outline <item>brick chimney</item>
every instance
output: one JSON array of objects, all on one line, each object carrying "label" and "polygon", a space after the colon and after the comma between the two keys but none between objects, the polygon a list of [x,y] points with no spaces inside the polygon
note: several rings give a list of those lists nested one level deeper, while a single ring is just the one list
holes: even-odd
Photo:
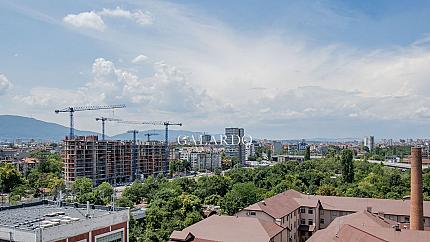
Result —
[{"label": "brick chimney", "polygon": [[423,213],[423,194],[422,171],[422,148],[418,147],[412,147],[411,150],[412,159],[411,160],[411,182],[410,217],[410,230],[424,230]]}]

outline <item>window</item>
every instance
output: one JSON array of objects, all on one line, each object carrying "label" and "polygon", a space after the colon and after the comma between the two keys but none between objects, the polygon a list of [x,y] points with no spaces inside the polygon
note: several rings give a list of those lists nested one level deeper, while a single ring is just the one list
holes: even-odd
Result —
[{"label": "window", "polygon": [[336,217],[337,215],[337,211],[333,211],[332,213],[332,217]]},{"label": "window", "polygon": [[306,223],[305,219],[301,219],[301,224],[303,225],[307,224]]},{"label": "window", "polygon": [[289,215],[287,215],[286,218],[287,222],[289,219]]},{"label": "window", "polygon": [[309,219],[308,221],[308,225],[313,225],[313,219]]},{"label": "window", "polygon": [[300,213],[305,213],[306,212],[305,208],[300,208]]},{"label": "window", "polygon": [[324,222],[324,219],[320,219],[320,224],[324,224],[325,220]]},{"label": "window", "polygon": [[313,214],[313,209],[308,209],[308,214]]},{"label": "window", "polygon": [[256,214],[256,212],[252,211],[249,213],[251,216],[255,216]]},{"label": "window", "polygon": [[114,233],[113,233],[103,236],[103,235],[100,237],[96,237],[96,242],[124,242],[124,232],[122,231]]},{"label": "window", "polygon": [[406,216],[405,218],[405,222],[409,222],[409,216]]}]

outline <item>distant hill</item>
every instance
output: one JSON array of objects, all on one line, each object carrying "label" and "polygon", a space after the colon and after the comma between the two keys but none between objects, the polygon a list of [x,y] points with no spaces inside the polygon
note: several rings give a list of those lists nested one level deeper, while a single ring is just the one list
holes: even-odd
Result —
[{"label": "distant hill", "polygon": [[[32,118],[13,115],[0,115],[0,140],[6,140],[11,141],[17,139],[17,138],[25,140],[31,139],[49,141],[61,141],[69,132],[69,128],[58,124],[43,121]],[[169,141],[175,141],[180,134],[182,136],[187,135],[189,136],[194,135],[198,139],[202,132],[195,132],[183,130],[169,130]],[[164,129],[158,129],[156,130],[140,131],[137,137],[140,140],[145,140],[148,138],[143,134],[148,133],[156,133],[159,135],[151,136],[151,140],[164,140]],[[132,134],[127,133],[123,133],[113,136],[107,136],[106,139],[117,140],[132,140]],[[99,133],[90,131],[75,130],[75,135],[100,135]]]},{"label": "distant hill", "polygon": [[[43,121],[32,118],[20,116],[12,115],[0,115],[0,140],[14,140],[18,138],[25,140],[28,139],[43,140],[47,140],[58,141],[63,139],[69,132],[69,128],[58,124]],[[99,135],[95,132],[87,131],[75,130],[75,135]]]}]

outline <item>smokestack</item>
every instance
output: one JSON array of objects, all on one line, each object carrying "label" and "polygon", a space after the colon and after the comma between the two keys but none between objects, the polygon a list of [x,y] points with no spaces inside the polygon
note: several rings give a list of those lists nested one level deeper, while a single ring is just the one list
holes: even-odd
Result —
[{"label": "smokestack", "polygon": [[411,187],[410,220],[410,230],[424,230],[423,215],[423,194],[422,171],[422,148],[418,147],[412,147],[411,150],[412,157],[411,164]]}]

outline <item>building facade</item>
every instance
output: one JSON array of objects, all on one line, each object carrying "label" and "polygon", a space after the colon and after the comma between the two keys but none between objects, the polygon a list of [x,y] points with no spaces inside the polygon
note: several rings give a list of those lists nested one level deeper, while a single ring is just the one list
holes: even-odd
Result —
[{"label": "building facade", "polygon": [[369,137],[365,137],[363,142],[365,147],[366,147],[370,150],[368,151],[372,151],[374,148],[374,136],[367,136]]},{"label": "building facade", "polygon": [[[285,242],[303,242],[310,238],[316,231],[327,228],[336,218],[362,211],[367,211],[382,218],[391,220],[403,226],[409,226],[410,216],[410,200],[399,200],[347,197],[343,197],[312,195],[306,195],[293,190],[289,190],[285,192],[266,199],[245,208],[236,214],[238,216],[252,217],[275,223],[285,228],[289,231]],[[424,227],[430,228],[430,202],[424,201],[424,218],[423,216]]]},{"label": "building facade", "polygon": [[237,158],[241,164],[245,164],[245,145],[242,141],[241,143],[241,138],[244,137],[244,129],[242,128],[225,128],[225,133],[227,144],[226,146],[225,153],[228,158]]},{"label": "building facade", "polygon": [[[106,140],[102,141],[98,140],[97,136],[80,136],[72,139],[67,138],[64,140],[62,156],[64,161],[64,176],[65,180],[70,182],[80,177],[86,177],[92,179],[95,184],[99,184],[102,182],[107,181],[111,183],[131,181],[132,175],[133,141],[117,141]],[[163,171],[163,157],[165,150],[163,144],[157,141],[151,141],[147,142],[138,142],[136,147],[137,151],[137,178],[144,177],[159,173]]]}]

